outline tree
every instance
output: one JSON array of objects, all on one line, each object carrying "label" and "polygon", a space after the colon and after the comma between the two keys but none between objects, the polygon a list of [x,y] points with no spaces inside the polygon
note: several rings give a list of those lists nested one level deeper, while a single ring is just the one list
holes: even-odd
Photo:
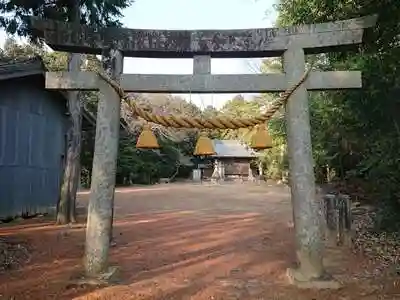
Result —
[{"label": "tree", "polygon": [[[281,112],[278,112],[267,122],[268,126],[268,130],[273,139],[274,146],[273,148],[262,151],[258,157],[258,163],[261,163],[265,175],[270,178],[281,179],[288,166],[286,157],[285,126],[283,115]],[[220,111],[221,114],[228,117],[252,117],[261,114],[268,109],[268,105],[273,101],[276,95],[270,94],[262,94],[246,100],[239,94],[225,104]],[[226,130],[221,133],[220,138],[227,139],[238,139],[250,145],[252,135],[254,134],[253,128],[244,128],[237,130]],[[262,72],[270,72],[268,66],[271,60],[265,60],[261,68]],[[279,70],[279,64],[274,63],[274,68]]]},{"label": "tree", "polygon": [[30,44],[21,44],[17,43],[15,39],[9,37],[5,41],[4,45],[2,49],[0,49],[0,59],[5,60],[20,60],[37,57],[41,57],[43,61],[46,68],[51,71],[65,71],[67,66],[67,54],[62,52],[46,52],[40,45]]},{"label": "tree", "polygon": [[[366,33],[364,44],[355,51],[342,53],[326,53],[321,60],[319,67],[325,69],[360,69],[363,73],[363,89],[355,91],[325,92],[313,93],[310,102],[313,146],[316,172],[322,180],[328,168],[350,187],[351,182],[365,182],[366,192],[372,196],[375,194],[380,206],[390,206],[389,212],[400,211],[398,207],[400,196],[400,176],[398,171],[400,164],[397,150],[400,146],[400,135],[397,112],[400,107],[400,101],[397,95],[400,87],[400,69],[398,59],[400,52],[399,42],[400,22],[400,2],[393,0],[382,1],[340,0],[322,2],[317,0],[303,1],[283,0],[276,6],[279,13],[278,24],[287,25],[323,22],[357,17],[376,13],[379,17],[377,25]],[[396,224],[384,221],[381,225]],[[382,220],[390,220],[386,217]]]},{"label": "tree", "polygon": [[[181,161],[184,157],[191,156],[194,149],[196,130],[190,129],[174,129],[166,128],[160,125],[152,124],[152,128],[158,138],[161,148],[159,153],[144,154],[143,152],[149,152],[134,148],[132,141],[130,146],[132,149],[128,161],[132,161],[131,158],[137,155],[140,159],[137,163],[130,164],[130,174],[136,178],[130,178],[130,183],[150,183],[158,181],[159,178],[165,178],[178,177],[187,175],[188,171],[185,167],[181,165]],[[193,104],[188,102],[181,97],[164,94],[132,94],[136,101],[140,106],[145,107],[153,113],[162,115],[169,114],[191,116],[198,116],[200,112],[199,108]],[[152,179],[145,179],[143,176],[147,177],[149,172],[144,168],[137,169],[136,165],[140,165],[144,163],[152,170]],[[145,121],[141,121],[135,120],[138,130],[134,132],[135,141]],[[124,150],[127,145],[120,145]],[[135,173],[133,169],[139,170]],[[122,163],[122,158],[118,161]]]},{"label": "tree", "polygon": [[[30,17],[35,16],[43,18],[48,18],[63,21],[69,21],[71,17],[70,12],[77,2],[74,0],[57,0],[53,1],[39,0],[24,1],[12,0],[0,0],[0,26],[4,28],[9,33],[27,37],[35,40],[37,36],[35,32],[30,25]],[[80,23],[99,27],[116,26],[121,26],[119,19],[123,16],[121,10],[128,7],[134,1],[130,0],[112,0],[108,1],[90,0],[79,0],[80,14]]]},{"label": "tree", "polygon": [[[190,171],[182,162],[192,155],[196,139],[196,130],[174,129],[166,128],[160,125],[152,124],[152,130],[156,135],[161,148],[157,151],[137,149],[136,144],[137,139],[141,131],[145,121],[136,117],[126,116],[125,121],[128,125],[129,130],[127,131],[121,128],[117,168],[116,181],[116,185],[147,184],[152,184],[159,181],[160,178],[183,177],[187,177]],[[148,110],[158,114],[172,114],[190,116],[198,116],[200,112],[199,108],[180,97],[164,94],[130,94],[141,107],[146,107]],[[89,183],[92,163],[92,158],[94,138],[94,131],[89,131],[85,133],[83,140],[82,161],[83,175]],[[89,100],[91,104],[86,107],[96,114],[96,103]]]}]

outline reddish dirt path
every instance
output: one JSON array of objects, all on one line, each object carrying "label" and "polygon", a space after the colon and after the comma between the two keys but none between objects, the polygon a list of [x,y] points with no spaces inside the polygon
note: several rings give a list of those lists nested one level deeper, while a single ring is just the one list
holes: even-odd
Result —
[{"label": "reddish dirt path", "polygon": [[[116,195],[116,214],[115,233],[117,245],[111,252],[111,262],[121,267],[123,281],[118,285],[98,289],[82,288],[68,288],[69,279],[80,272],[84,246],[84,225],[75,225],[71,228],[55,226],[44,220],[24,221],[16,225],[0,227],[0,236],[10,236],[27,242],[31,245],[32,259],[18,270],[0,273],[0,299],[149,299],[190,299],[194,300],[217,299],[228,299],[259,300],[264,299],[303,300],[322,299],[326,300],[351,299],[400,299],[394,288],[376,291],[377,283],[351,279],[364,267],[361,260],[345,250],[329,250],[330,258],[327,262],[328,271],[346,284],[343,289],[336,291],[299,290],[287,284],[284,271],[295,262],[293,230],[290,226],[291,210],[287,188],[275,186],[255,186],[243,184],[218,186],[177,185],[173,184],[141,189],[121,189]],[[87,194],[81,194],[80,205],[86,205]]]}]

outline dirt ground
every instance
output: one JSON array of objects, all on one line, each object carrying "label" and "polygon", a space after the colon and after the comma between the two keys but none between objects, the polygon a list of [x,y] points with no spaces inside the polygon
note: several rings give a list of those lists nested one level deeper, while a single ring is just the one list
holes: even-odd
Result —
[{"label": "dirt ground", "polygon": [[[335,291],[300,290],[288,284],[285,275],[286,269],[295,263],[294,244],[294,234],[291,219],[292,214],[288,189],[282,186],[271,185],[229,184],[219,186],[182,184],[169,184],[145,188],[117,189],[115,200],[116,221],[114,227],[116,246],[111,249],[110,263],[121,267],[121,284],[96,289],[89,287],[84,288],[70,287],[70,279],[82,271],[81,265],[84,249],[85,230],[83,223],[70,227],[53,225],[52,221],[44,219],[27,220],[0,226],[0,237],[5,236],[29,245],[30,260],[17,269],[0,273],[0,299],[155,299],[190,299],[194,300],[223,299],[259,300],[263,299],[302,300],[322,299],[327,300],[363,299],[367,300],[388,299],[400,299],[400,285],[394,280],[363,277],[364,271],[370,267],[364,259],[343,248],[331,248],[327,250],[327,270],[343,283],[343,288]],[[82,193],[78,204],[85,206],[89,195]]]}]

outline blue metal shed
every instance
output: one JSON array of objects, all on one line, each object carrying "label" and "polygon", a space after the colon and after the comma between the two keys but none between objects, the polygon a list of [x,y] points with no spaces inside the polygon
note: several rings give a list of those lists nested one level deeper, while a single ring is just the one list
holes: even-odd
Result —
[{"label": "blue metal shed", "polygon": [[0,63],[0,219],[26,214],[43,213],[56,206],[59,195],[60,183],[62,177],[65,149],[65,136],[67,121],[67,115],[66,98],[60,93],[45,90],[45,81],[44,76],[45,68],[40,58]]}]

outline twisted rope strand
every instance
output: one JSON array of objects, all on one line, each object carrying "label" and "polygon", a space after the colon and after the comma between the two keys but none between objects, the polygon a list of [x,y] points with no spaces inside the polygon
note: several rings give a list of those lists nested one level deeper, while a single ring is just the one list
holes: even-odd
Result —
[{"label": "twisted rope strand", "polygon": [[272,116],[279,110],[281,106],[285,104],[289,98],[301,84],[303,84],[308,77],[312,68],[312,64],[298,82],[281,94],[279,98],[272,103],[266,112],[260,115],[249,118],[233,118],[221,116],[210,118],[204,118],[190,117],[171,115],[159,115],[147,112],[146,110],[136,104],[135,100],[125,93],[121,86],[102,71],[96,70],[97,75],[109,84],[117,93],[122,100],[126,101],[132,111],[133,114],[138,116],[149,122],[160,124],[166,127],[179,128],[213,129],[235,129],[253,127],[258,124],[262,124],[271,119]]}]

